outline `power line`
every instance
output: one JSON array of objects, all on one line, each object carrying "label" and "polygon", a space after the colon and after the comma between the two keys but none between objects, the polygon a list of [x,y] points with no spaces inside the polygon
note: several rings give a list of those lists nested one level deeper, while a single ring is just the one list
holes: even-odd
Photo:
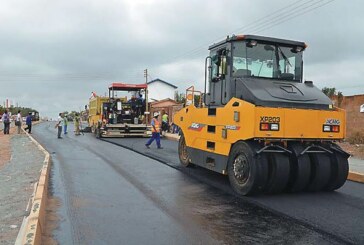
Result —
[{"label": "power line", "polygon": [[[302,2],[302,0],[299,0],[295,2],[277,10],[270,14],[258,19],[253,21],[242,27],[240,27],[237,29],[231,32],[232,33],[239,31],[243,28],[247,28],[248,26],[255,25],[263,20],[264,20],[269,17],[273,14],[281,12],[281,11],[286,9],[297,4],[298,3]],[[186,52],[186,53],[176,57],[174,57],[174,59],[178,59],[179,58],[184,57],[187,55],[195,53],[195,52],[206,48],[206,46],[212,43],[210,42],[206,45],[207,44],[204,44],[198,47]],[[215,41],[212,42],[217,42],[226,37],[227,36],[222,36],[224,37],[215,38]],[[313,0],[309,0],[308,2],[315,1]]]},{"label": "power line", "polygon": [[[303,1],[297,1],[282,8],[277,10],[270,14],[264,17],[258,19],[242,27],[235,30],[235,32],[245,30],[244,28],[251,26],[251,31],[255,30],[260,32],[268,29],[278,25],[287,21],[305,14],[310,12],[316,9],[324,6],[336,0],[330,0],[326,2],[326,0],[320,0],[313,3],[307,6],[303,7],[303,6],[314,1],[315,0],[310,0],[300,4],[297,6],[294,5]],[[212,43],[223,40],[226,36],[209,43],[194,49],[176,57],[173,59],[179,59],[185,57],[189,55],[191,56],[197,54],[206,49],[206,47]],[[292,8],[302,7],[296,10],[287,12],[288,13],[282,13],[282,10],[292,9]],[[260,24],[252,25],[254,22]],[[273,18],[266,19],[271,16]],[[173,63],[179,63],[183,61],[181,61]],[[262,22],[260,21],[265,20]]]},{"label": "power line", "polygon": [[[328,0],[330,1],[317,5],[321,1],[312,4],[303,8],[299,11],[294,12],[286,15],[286,16],[279,18],[278,18],[268,25],[264,27],[264,26],[256,30],[253,31],[256,32],[260,32],[276,26],[278,25],[294,18],[296,18],[303,15],[316,9],[324,6],[336,0]],[[302,12],[300,12],[304,9],[307,9],[307,10]],[[310,8],[311,6],[313,8]]]},{"label": "power line", "polygon": [[[229,33],[233,34],[235,33],[251,26],[255,27],[260,25],[262,24],[259,24],[261,21],[266,20],[262,23],[264,23],[271,21],[266,19],[272,16],[276,15],[280,13],[284,10],[286,10],[294,7],[297,8],[315,0],[309,0],[307,1],[302,3],[303,0],[299,0],[295,2],[277,10],[265,16],[255,20],[241,27],[230,32]],[[227,36],[221,36],[223,37],[215,38],[214,42],[209,42],[208,44],[204,44],[192,50],[188,51],[184,54],[173,58],[177,59],[185,56],[189,54],[192,54],[202,49],[205,49],[207,45],[209,45],[212,43],[220,41]],[[301,3],[297,6],[294,6],[299,3]]]}]

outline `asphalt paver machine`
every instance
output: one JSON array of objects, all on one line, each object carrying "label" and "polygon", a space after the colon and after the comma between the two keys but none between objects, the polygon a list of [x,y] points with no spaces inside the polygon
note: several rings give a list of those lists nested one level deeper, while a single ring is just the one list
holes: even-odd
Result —
[{"label": "asphalt paver machine", "polygon": [[[151,134],[151,129],[148,125],[145,115],[148,114],[147,109],[148,102],[145,96],[147,93],[147,84],[137,84],[113,83],[109,87],[109,97],[93,96],[91,97],[89,103],[89,125],[97,137],[149,137]],[[127,96],[119,96],[120,92],[126,92]]]}]

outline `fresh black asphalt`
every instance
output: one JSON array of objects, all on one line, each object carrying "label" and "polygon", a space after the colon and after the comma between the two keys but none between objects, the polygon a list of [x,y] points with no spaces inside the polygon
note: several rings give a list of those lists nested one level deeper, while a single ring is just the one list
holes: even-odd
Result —
[{"label": "fresh black asphalt", "polygon": [[[303,224],[310,226],[321,231],[338,237],[349,243],[364,244],[364,184],[347,181],[343,187],[334,192],[300,193],[286,193],[274,195],[263,195],[252,197],[243,197],[242,200],[250,202],[272,211],[292,218]],[[220,175],[208,170],[197,167],[186,169],[179,164],[178,153],[178,142],[173,140],[163,139],[162,142],[164,149],[158,150],[155,148],[148,149],[144,146],[145,139],[136,138],[132,139],[120,138],[105,138],[102,140],[119,145],[160,161],[194,177],[201,181],[232,195],[235,195],[229,184],[227,177]]]},{"label": "fresh black asphalt", "polygon": [[[50,194],[62,202],[58,211],[59,223],[53,234],[58,243],[63,244],[244,244],[332,244],[353,243],[362,244],[364,240],[360,231],[363,226],[363,213],[357,210],[363,210],[363,186],[349,182],[340,191],[333,193],[299,194],[287,194],[272,196],[262,196],[251,198],[240,198],[235,196],[229,186],[226,177],[197,167],[184,169],[180,167],[176,153],[178,142],[163,140],[164,149],[159,150],[155,148],[145,149],[145,139],[108,139],[115,144],[96,139],[91,133],[74,137],[71,126],[69,134],[57,140],[54,123],[49,122],[34,126],[33,135],[52,155],[52,169],[50,179]],[[132,151],[118,145],[133,149]]]}]

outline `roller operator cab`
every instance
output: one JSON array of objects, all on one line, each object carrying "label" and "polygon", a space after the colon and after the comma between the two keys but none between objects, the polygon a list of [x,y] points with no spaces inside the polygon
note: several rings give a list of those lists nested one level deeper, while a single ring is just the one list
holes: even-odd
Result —
[{"label": "roller operator cab", "polygon": [[269,193],[305,191],[331,191],[339,188],[345,183],[348,173],[348,154],[334,143],[345,138],[345,112],[333,106],[332,101],[309,81],[303,81],[303,52],[306,47],[305,43],[294,41],[251,35],[230,37],[209,47],[210,55],[206,58],[205,69],[205,85],[204,102],[201,107],[189,106],[184,108],[174,116],[174,121],[182,130],[179,146],[179,157],[183,166],[198,165],[223,174],[228,175],[232,187],[240,196],[264,192]]}]

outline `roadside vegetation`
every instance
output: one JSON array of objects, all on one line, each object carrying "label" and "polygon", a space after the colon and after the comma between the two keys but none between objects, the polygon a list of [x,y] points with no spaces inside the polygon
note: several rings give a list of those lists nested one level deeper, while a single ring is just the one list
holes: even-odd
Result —
[{"label": "roadside vegetation", "polygon": [[[17,107],[11,106],[8,110],[11,114],[12,115],[17,115],[18,111],[19,110],[20,110],[22,115],[25,116],[29,114],[29,112],[30,112],[34,113],[32,112],[38,113],[38,111],[32,108],[26,107]],[[0,114],[1,116],[4,112],[6,108],[1,106],[0,107]]]},{"label": "roadside vegetation", "polygon": [[354,133],[349,136],[347,140],[350,144],[364,144],[364,132],[360,131],[358,131]]},{"label": "roadside vegetation", "polygon": [[343,149],[349,153],[354,157],[359,158],[364,160],[364,132],[360,131],[356,131],[356,132],[351,134],[346,140],[345,142],[339,144]]}]

